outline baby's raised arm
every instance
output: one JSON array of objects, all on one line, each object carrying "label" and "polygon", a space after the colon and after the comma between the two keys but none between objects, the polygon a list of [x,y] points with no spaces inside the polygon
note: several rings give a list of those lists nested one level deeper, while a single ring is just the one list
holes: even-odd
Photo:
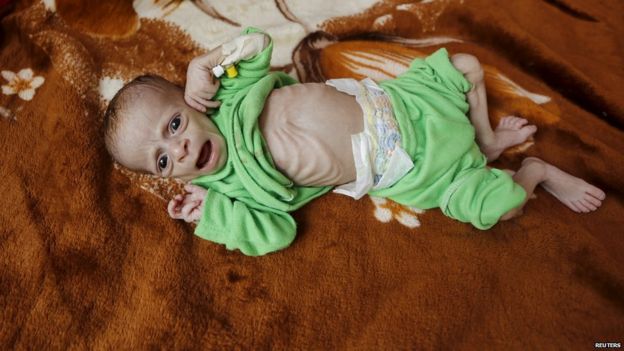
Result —
[{"label": "baby's raised arm", "polygon": [[184,97],[188,105],[202,112],[206,112],[207,108],[214,108],[219,106],[220,102],[211,100],[219,89],[220,84],[218,78],[223,72],[224,68],[231,65],[254,56],[265,48],[269,44],[270,40],[268,36],[262,33],[252,33],[240,36],[212,50],[206,54],[194,58],[189,64],[187,71],[187,78]]}]

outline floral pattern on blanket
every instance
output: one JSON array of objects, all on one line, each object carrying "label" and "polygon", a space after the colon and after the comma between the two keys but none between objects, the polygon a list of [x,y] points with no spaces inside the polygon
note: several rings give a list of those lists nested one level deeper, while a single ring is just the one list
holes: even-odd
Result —
[{"label": "floral pattern on blanket", "polygon": [[1,71],[1,75],[8,82],[6,85],[2,85],[2,93],[6,95],[12,95],[16,94],[23,100],[28,101],[32,100],[35,95],[36,89],[40,87],[44,83],[45,79],[41,76],[35,76],[31,68],[24,68],[17,73],[7,70]]},{"label": "floral pattern on blanket", "polygon": [[401,205],[391,200],[377,197],[369,196],[375,207],[374,212],[375,218],[381,222],[386,223],[395,220],[406,227],[412,229],[420,227],[421,223],[417,215],[425,213],[425,211],[420,209]]}]

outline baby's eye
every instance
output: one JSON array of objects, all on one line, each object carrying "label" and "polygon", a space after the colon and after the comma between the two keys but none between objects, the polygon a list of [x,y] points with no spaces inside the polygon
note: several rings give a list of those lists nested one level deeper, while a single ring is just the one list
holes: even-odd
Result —
[{"label": "baby's eye", "polygon": [[166,155],[162,155],[158,160],[158,166],[160,170],[161,171],[165,170],[167,166],[168,162],[168,156]]},{"label": "baby's eye", "polygon": [[170,129],[172,133],[176,131],[180,126],[181,122],[181,118],[179,116],[175,116],[170,122]]}]

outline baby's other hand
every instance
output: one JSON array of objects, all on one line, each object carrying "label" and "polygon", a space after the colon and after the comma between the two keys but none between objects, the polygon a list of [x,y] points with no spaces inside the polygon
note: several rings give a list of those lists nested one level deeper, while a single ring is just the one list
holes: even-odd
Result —
[{"label": "baby's other hand", "polygon": [[181,219],[187,222],[193,222],[198,223],[203,212],[204,204],[204,200],[207,193],[207,190],[201,187],[191,184],[187,184],[185,187],[186,193],[183,195],[180,194],[175,196],[168,204],[168,212],[171,218],[176,219]]},{"label": "baby's other hand", "polygon": [[211,100],[217,92],[221,82],[213,76],[212,68],[218,63],[213,64],[214,58],[207,55],[195,58],[189,63],[187,71],[187,78],[185,88],[184,99],[188,105],[202,112],[206,112],[210,108],[215,108],[219,106],[221,102]]}]

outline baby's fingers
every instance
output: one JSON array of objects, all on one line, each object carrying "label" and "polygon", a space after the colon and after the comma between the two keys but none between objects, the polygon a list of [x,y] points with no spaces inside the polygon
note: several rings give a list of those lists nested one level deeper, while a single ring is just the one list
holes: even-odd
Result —
[{"label": "baby's fingers", "polygon": [[219,106],[220,105],[220,101],[215,101],[208,99],[210,98],[205,98],[195,95],[192,96],[193,100],[198,103],[205,107],[210,108],[214,108]]},{"label": "baby's fingers", "polygon": [[209,100],[213,98],[215,96],[217,89],[214,89],[214,90],[209,87],[192,89],[187,87],[185,90],[185,94],[191,96],[196,99],[204,99]]},{"label": "baby's fingers", "polygon": [[221,102],[217,100],[206,100],[205,106],[209,108],[215,108],[220,106]]},{"label": "baby's fingers", "polygon": [[167,208],[169,216],[174,219],[179,219],[181,218],[179,208],[180,201],[173,200],[169,201]]},{"label": "baby's fingers", "polygon": [[201,103],[197,102],[194,98],[189,95],[187,95],[185,94],[184,98],[186,103],[191,107],[201,112],[206,112],[207,109]]},{"label": "baby's fingers", "polygon": [[200,207],[197,207],[193,209],[192,208],[191,212],[188,217],[189,222],[197,222],[200,220],[202,213]]},{"label": "baby's fingers", "polygon": [[191,201],[186,204],[183,207],[181,211],[182,217],[186,222],[192,222],[193,220],[192,216],[191,215],[192,211],[198,207],[201,202],[199,201]]},{"label": "baby's fingers", "polygon": [[184,186],[185,191],[187,191],[193,199],[194,200],[203,199],[208,191],[202,187],[189,183]]}]

